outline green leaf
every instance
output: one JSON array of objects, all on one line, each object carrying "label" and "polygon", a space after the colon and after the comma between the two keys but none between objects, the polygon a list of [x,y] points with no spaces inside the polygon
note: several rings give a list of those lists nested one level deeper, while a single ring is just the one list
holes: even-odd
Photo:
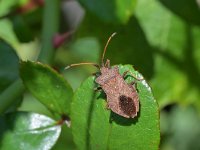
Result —
[{"label": "green leaf", "polygon": [[71,131],[71,128],[69,128],[65,125],[63,125],[61,130],[62,130],[61,134],[57,142],[52,149],[53,150],[76,150],[75,144],[74,144]]},{"label": "green leaf", "polygon": [[[199,20],[200,14],[200,4],[198,0],[189,0],[191,1],[185,0],[175,0],[177,1],[169,0],[160,0],[160,2],[161,2],[168,8],[173,12],[178,15],[182,18],[189,22],[194,23],[198,25],[200,25],[200,18]],[[181,3],[181,8],[180,6]]]},{"label": "green leaf", "polygon": [[11,9],[18,4],[19,4],[19,1],[13,0],[8,0],[10,1],[6,0],[1,0],[0,7],[0,16],[2,16],[8,14]]},{"label": "green leaf", "polygon": [[[19,76],[18,67],[19,69],[19,59],[13,48],[5,42],[1,40],[0,41],[0,82],[0,94],[1,94],[16,80]],[[14,98],[14,103],[7,103],[9,101],[7,96],[6,102],[0,99],[1,105],[0,106],[0,110],[4,109],[5,111],[8,107],[9,109],[6,111],[10,110],[9,111],[15,110],[20,104],[22,99],[22,96],[21,95]],[[3,105],[6,103],[7,105],[6,109],[3,107],[6,105]],[[8,94],[13,94],[14,96],[14,93],[10,93]],[[16,89],[15,91],[17,91]]]},{"label": "green leaf", "polygon": [[[111,64],[116,64],[121,63],[128,64],[126,63],[134,64],[135,67],[140,69],[141,73],[145,75],[146,79],[152,77],[153,73],[153,67],[154,63],[153,56],[153,48],[151,47],[150,46],[138,21],[135,17],[131,17],[129,21],[126,25],[117,25],[109,23],[105,23],[98,19],[90,13],[86,13],[86,16],[83,22],[81,27],[78,32],[79,37],[84,37],[93,36],[98,38],[101,43],[101,50],[103,51],[106,41],[107,43],[108,38],[113,32],[117,32],[117,35],[114,36],[108,46],[106,53],[105,58],[109,58],[111,60]],[[102,32],[102,29],[104,29],[104,32]],[[92,32],[88,32],[89,29]],[[93,22],[92,24],[90,23]]]},{"label": "green leaf", "polygon": [[161,119],[163,122],[161,121],[161,129],[163,129],[162,136],[165,137],[164,140],[165,142],[162,143],[160,149],[167,150],[167,149],[182,150],[188,150],[190,149],[195,150],[199,150],[200,148],[199,137],[200,139],[200,125],[199,127],[200,121],[200,117],[198,112],[195,108],[191,106],[185,107],[174,105],[176,106],[171,107],[170,111],[162,111],[161,114]]},{"label": "green leaf", "polygon": [[[151,81],[155,96],[158,98],[159,106],[162,108],[168,104],[177,102],[181,104],[187,105],[191,103],[200,108],[199,98],[200,98],[199,88],[200,82],[199,78],[200,74],[200,45],[198,41],[200,34],[200,29],[199,27],[188,24],[179,17],[175,15],[168,10],[160,3],[156,0],[140,0],[136,8],[136,14],[139,21],[151,46],[155,47],[154,51],[155,65],[155,71],[154,77]],[[147,9],[141,9],[145,7]],[[148,5],[148,7],[145,6]]]},{"label": "green leaf", "polygon": [[11,46],[4,42],[5,41],[0,40],[0,81],[1,79],[0,86],[0,91],[2,91],[15,80],[18,78],[19,59],[15,51]]},{"label": "green leaf", "polygon": [[[100,46],[98,41],[97,38],[91,37],[85,37],[83,38],[79,38],[67,47],[69,49],[60,49],[56,51],[56,63],[61,64],[64,66],[66,66],[66,64],[71,64],[81,62],[98,62],[99,58]],[[75,68],[69,69],[63,72],[63,73],[67,80],[73,88],[73,89],[77,89],[80,86],[81,82],[94,72],[97,70],[95,69],[97,68],[86,65],[85,66],[81,66],[79,69]]]},{"label": "green leaf", "polygon": [[13,27],[14,31],[20,42],[25,42],[23,43],[29,42],[33,40],[33,35],[30,28],[23,17],[18,15],[15,16],[11,18],[13,19],[11,19],[13,24]]},{"label": "green leaf", "polygon": [[88,10],[95,14],[103,20],[107,22],[113,22],[124,23],[128,22],[128,21],[133,14],[136,3],[136,0],[127,0],[123,1],[119,0],[112,0],[108,2],[107,0],[100,0],[102,1],[96,0],[91,1],[89,0],[79,0]]},{"label": "green leaf", "polygon": [[26,150],[49,150],[54,145],[58,138],[60,134],[61,130],[61,126],[56,125],[54,120],[42,115],[34,113],[22,112],[14,112],[16,113],[11,113],[7,114],[4,116],[0,117],[0,140],[1,142],[0,149],[5,150],[11,150],[15,149],[22,150],[28,149]]},{"label": "green leaf", "polygon": [[6,19],[1,19],[0,22],[0,27],[1,25],[0,32],[0,38],[4,40],[10,44],[12,44],[12,46],[15,46],[19,44],[18,40],[15,34],[13,29],[12,22],[10,20]]},{"label": "green leaf", "polygon": [[56,51],[56,59],[57,63],[64,65],[78,62],[82,62],[86,61],[90,62],[97,62],[99,58],[98,55],[99,57],[100,46],[97,38],[91,37],[85,37],[83,38],[79,38],[67,47],[69,49],[58,49],[58,51]]},{"label": "green leaf", "polygon": [[[140,107],[139,114],[136,118],[132,119],[127,119],[119,116],[113,113],[110,114],[111,111],[106,109],[106,101],[105,95],[101,92],[96,94],[94,90],[95,84],[94,77],[89,77],[77,90],[74,97],[71,108],[72,134],[73,133],[75,143],[78,149],[93,149],[97,150],[98,149],[102,150],[107,149],[114,149],[125,150],[129,149],[152,150],[158,149],[160,139],[159,120],[159,115],[158,106],[152,94],[151,88],[148,85],[145,80],[141,81],[137,81],[137,86],[140,102]],[[135,71],[131,65],[119,65],[120,74],[128,70],[132,73],[137,76],[142,76],[136,71]],[[126,79],[128,83],[129,82],[133,81],[133,77],[129,77]]]},{"label": "green leaf", "polygon": [[[150,45],[161,49],[177,49],[172,52],[181,58],[182,54],[180,50],[185,47],[185,39],[186,41],[185,35],[186,31],[185,33],[186,24],[177,16],[173,14],[158,1],[156,0],[149,0],[151,1],[145,0],[140,0],[142,1],[138,1],[136,9],[136,16],[139,21],[142,28]],[[145,8],[147,9],[141,9],[143,8],[148,5],[149,6]]]},{"label": "green leaf", "polygon": [[73,92],[72,89],[65,79],[54,70],[49,67],[49,66],[37,62],[23,61],[25,62],[21,62],[20,73],[22,79],[25,85],[32,94],[41,102],[51,111],[56,114],[63,115],[67,115],[69,114],[70,104],[72,97]]}]

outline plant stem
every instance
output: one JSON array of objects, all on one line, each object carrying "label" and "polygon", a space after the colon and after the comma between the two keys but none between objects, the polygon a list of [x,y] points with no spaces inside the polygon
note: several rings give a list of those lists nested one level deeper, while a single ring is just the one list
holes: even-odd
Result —
[{"label": "plant stem", "polygon": [[42,42],[43,43],[40,54],[38,60],[44,63],[46,63],[51,64],[53,59],[55,49],[53,46],[53,37],[54,37],[56,33],[58,33],[59,24],[60,0],[52,0],[50,1],[46,1],[44,11],[43,17]]},{"label": "plant stem", "polygon": [[[53,43],[53,36],[58,32],[59,24],[59,18],[60,4],[60,0],[52,0],[48,1],[46,0],[44,7],[43,21],[42,38],[42,43],[43,43],[38,60],[45,63],[50,64],[52,63],[52,61],[54,54],[55,48],[54,50]],[[0,114],[1,114],[7,110],[14,102],[16,99],[16,97],[20,96],[24,91],[25,89],[23,84],[20,79],[17,79],[13,84],[6,89],[0,96]]]},{"label": "plant stem", "polygon": [[23,92],[25,88],[24,87],[21,80],[19,79],[17,80],[4,91],[2,93],[0,96],[0,114],[2,114],[4,112],[13,104],[17,97],[19,97]]}]

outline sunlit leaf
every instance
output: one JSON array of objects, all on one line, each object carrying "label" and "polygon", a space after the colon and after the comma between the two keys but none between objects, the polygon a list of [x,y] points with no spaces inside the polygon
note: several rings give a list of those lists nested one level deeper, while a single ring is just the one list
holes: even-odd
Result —
[{"label": "sunlit leaf", "polygon": [[21,62],[20,72],[21,76],[22,79],[25,85],[32,94],[41,102],[51,111],[56,114],[63,115],[67,115],[69,114],[70,104],[72,97],[72,89],[65,79],[54,70],[48,66],[40,63],[38,62],[33,62],[27,61],[25,62]]},{"label": "sunlit leaf", "polygon": [[[146,81],[137,81],[137,87],[139,95],[140,101],[140,111],[137,117],[133,119],[127,119],[119,116],[106,109],[106,101],[105,95],[101,92],[96,94],[94,90],[95,84],[94,77],[90,77],[76,90],[74,98],[72,104],[71,114],[72,124],[72,131],[76,145],[77,145],[78,149],[98,149],[102,150],[107,149],[120,149],[118,150],[136,149],[153,150],[158,149],[160,138],[159,121],[159,117],[158,106],[152,94],[152,92]],[[134,74],[138,76],[138,72],[134,71],[133,67],[130,65],[124,65],[126,66],[119,65],[120,73],[122,73],[128,70]],[[133,77],[128,77],[127,82],[133,81]]]},{"label": "sunlit leaf", "polygon": [[[85,18],[78,32],[78,36],[80,37],[84,37],[93,36],[99,39],[101,46],[101,50],[103,51],[105,45],[110,35],[115,32],[118,33],[112,39],[109,45],[108,45],[106,53],[105,58],[109,58],[111,60],[111,64],[118,64],[116,63],[128,64],[126,63],[134,64],[135,68],[139,69],[141,73],[143,73],[144,74],[146,78],[151,78],[153,74],[153,67],[154,63],[153,56],[153,49],[149,44],[138,21],[135,17],[131,17],[129,21],[126,25],[117,25],[110,23],[105,23],[98,19],[93,15],[91,13],[87,13]],[[95,22],[93,21],[91,20],[95,20]],[[91,21],[93,22],[91,25]],[[104,29],[103,33],[102,29]],[[87,31],[89,30],[90,32]]]},{"label": "sunlit leaf", "polygon": [[[142,0],[138,2],[136,10],[136,15],[151,46],[155,47],[154,49],[155,71],[154,78],[151,80],[155,95],[158,99],[161,108],[168,104],[177,102],[185,105],[191,103],[200,108],[199,97],[200,99],[199,89],[200,81],[198,77],[200,76],[200,67],[199,62],[200,54],[199,52],[200,46],[198,41],[200,33],[200,28],[187,23],[182,18],[177,15],[172,13],[157,0]],[[141,9],[145,7],[147,9]]]},{"label": "sunlit leaf", "polygon": [[45,116],[38,114],[35,113],[21,112],[7,114],[4,116],[0,117],[0,140],[1,142],[0,149],[5,150],[12,150],[14,149],[23,150],[27,149],[32,150],[49,150],[54,145],[57,140],[59,136],[61,131],[61,127],[55,124],[55,121]]},{"label": "sunlit leaf", "polygon": [[103,20],[109,22],[115,21],[115,23],[117,22],[122,23],[126,23],[133,14],[136,2],[136,0],[127,0],[123,1],[119,0],[110,0],[109,3],[105,0],[100,0],[102,1],[96,0],[91,1],[89,0],[79,0],[87,9],[95,14]]}]

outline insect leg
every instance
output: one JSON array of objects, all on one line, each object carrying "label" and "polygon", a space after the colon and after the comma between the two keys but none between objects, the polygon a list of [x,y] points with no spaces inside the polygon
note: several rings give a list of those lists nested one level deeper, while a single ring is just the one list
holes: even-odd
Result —
[{"label": "insect leg", "polygon": [[124,79],[125,77],[129,71],[125,71],[122,76]]},{"label": "insect leg", "polygon": [[136,84],[136,81],[133,81],[130,83],[128,83],[132,86]]},{"label": "insect leg", "polygon": [[132,73],[128,70],[124,72],[122,76],[123,76],[124,79],[128,72],[133,78],[134,78],[139,81],[141,81],[145,79],[143,78],[139,78],[137,77]]},{"label": "insect leg", "polygon": [[103,89],[100,87],[95,87],[94,90],[96,92],[101,91]]},{"label": "insect leg", "polygon": [[135,88],[137,92],[139,92],[137,88],[137,82],[135,81],[133,81],[129,83],[129,85],[132,89],[133,85],[134,87]]},{"label": "insect leg", "polygon": [[108,109],[109,111],[110,107],[108,103],[106,105],[106,109]]}]

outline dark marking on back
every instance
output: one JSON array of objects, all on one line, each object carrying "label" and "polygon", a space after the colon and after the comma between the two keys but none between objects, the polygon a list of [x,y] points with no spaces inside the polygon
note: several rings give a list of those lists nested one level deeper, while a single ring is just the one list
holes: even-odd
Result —
[{"label": "dark marking on back", "polygon": [[124,113],[125,114],[131,117],[132,116],[136,113],[136,110],[133,99],[124,95],[120,95],[122,96],[119,96],[119,106],[120,108]]}]

